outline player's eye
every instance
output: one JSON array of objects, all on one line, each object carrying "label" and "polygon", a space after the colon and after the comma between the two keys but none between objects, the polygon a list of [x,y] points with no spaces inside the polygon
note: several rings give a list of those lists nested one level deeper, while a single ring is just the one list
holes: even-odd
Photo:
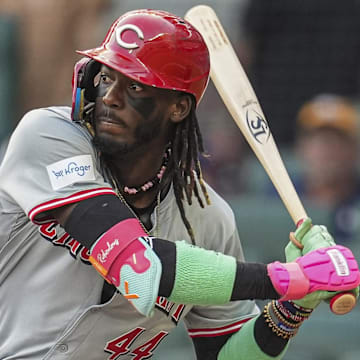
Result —
[{"label": "player's eye", "polygon": [[133,92],[139,93],[140,92],[144,90],[143,86],[139,83],[135,82],[131,82],[129,85],[129,89]]},{"label": "player's eye", "polygon": [[106,73],[102,72],[99,75],[99,83],[108,84],[111,82],[110,76]]}]

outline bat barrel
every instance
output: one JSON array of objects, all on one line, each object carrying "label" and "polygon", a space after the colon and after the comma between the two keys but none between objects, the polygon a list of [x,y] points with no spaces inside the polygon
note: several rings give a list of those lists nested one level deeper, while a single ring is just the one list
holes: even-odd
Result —
[{"label": "bat barrel", "polygon": [[[230,113],[270,178],[290,215],[296,225],[307,216],[304,208],[298,196],[282,160],[268,125],[255,93],[217,16],[211,7],[204,5],[199,5],[189,9],[184,18],[193,24],[202,35],[209,49],[211,68],[210,76],[218,92]],[[356,298],[350,293],[341,293],[334,297],[330,305],[331,310],[338,314],[344,314],[352,310],[356,303]]]}]

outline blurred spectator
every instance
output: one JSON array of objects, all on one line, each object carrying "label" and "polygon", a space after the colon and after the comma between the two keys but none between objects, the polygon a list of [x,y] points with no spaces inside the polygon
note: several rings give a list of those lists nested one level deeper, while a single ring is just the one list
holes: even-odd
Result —
[{"label": "blurred spectator", "polygon": [[0,14],[14,17],[19,28],[19,57],[21,61],[18,71],[20,75],[19,94],[15,94],[17,101],[17,107],[21,109],[19,115],[30,109],[51,104],[60,105],[71,102],[71,77],[74,63],[79,57],[73,50],[91,47],[100,40],[99,35],[103,32],[98,30],[97,26],[102,26],[102,21],[100,14],[106,10],[109,0],[78,0],[74,1],[62,0],[0,0]]},{"label": "blurred spectator", "polygon": [[356,108],[343,97],[323,94],[317,96],[302,106],[297,117],[298,132],[297,136],[296,151],[302,166],[302,178],[297,180],[297,189],[303,198],[309,199],[313,204],[331,209],[332,214],[329,226],[338,243],[345,244],[360,236],[360,182],[358,170],[359,161],[358,146],[358,114]]},{"label": "blurred spectator", "polygon": [[249,0],[247,9],[244,14],[242,31],[248,41],[247,48],[247,59],[243,62],[249,65],[248,72],[278,145],[291,145],[295,135],[294,121],[297,109],[303,104],[306,99],[320,93],[335,93],[349,97],[355,97],[359,94],[360,54],[360,24],[358,20],[360,16],[360,2],[356,0],[349,0],[340,2],[336,0],[278,0],[274,1],[264,0]]}]

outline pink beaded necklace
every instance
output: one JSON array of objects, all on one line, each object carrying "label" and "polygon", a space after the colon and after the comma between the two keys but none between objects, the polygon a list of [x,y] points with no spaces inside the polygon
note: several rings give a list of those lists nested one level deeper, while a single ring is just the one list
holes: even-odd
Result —
[{"label": "pink beaded necklace", "polygon": [[169,146],[165,151],[163,159],[162,164],[157,174],[151,179],[146,182],[142,185],[138,187],[134,187],[124,186],[123,188],[123,192],[132,195],[136,194],[140,192],[144,192],[148,190],[154,186],[160,183],[165,172],[167,168],[167,166],[169,159],[171,150]]}]

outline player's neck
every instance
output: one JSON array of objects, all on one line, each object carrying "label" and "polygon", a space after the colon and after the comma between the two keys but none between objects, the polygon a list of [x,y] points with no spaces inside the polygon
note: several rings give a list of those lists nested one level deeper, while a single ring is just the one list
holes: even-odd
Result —
[{"label": "player's neck", "polygon": [[153,203],[160,189],[160,184],[163,180],[163,176],[166,170],[170,153],[164,149],[161,153],[158,151],[148,151],[145,153],[134,156],[128,156],[120,161],[111,161],[110,165],[112,173],[115,179],[118,189],[127,202],[131,205],[138,208],[143,208],[148,206]]}]

